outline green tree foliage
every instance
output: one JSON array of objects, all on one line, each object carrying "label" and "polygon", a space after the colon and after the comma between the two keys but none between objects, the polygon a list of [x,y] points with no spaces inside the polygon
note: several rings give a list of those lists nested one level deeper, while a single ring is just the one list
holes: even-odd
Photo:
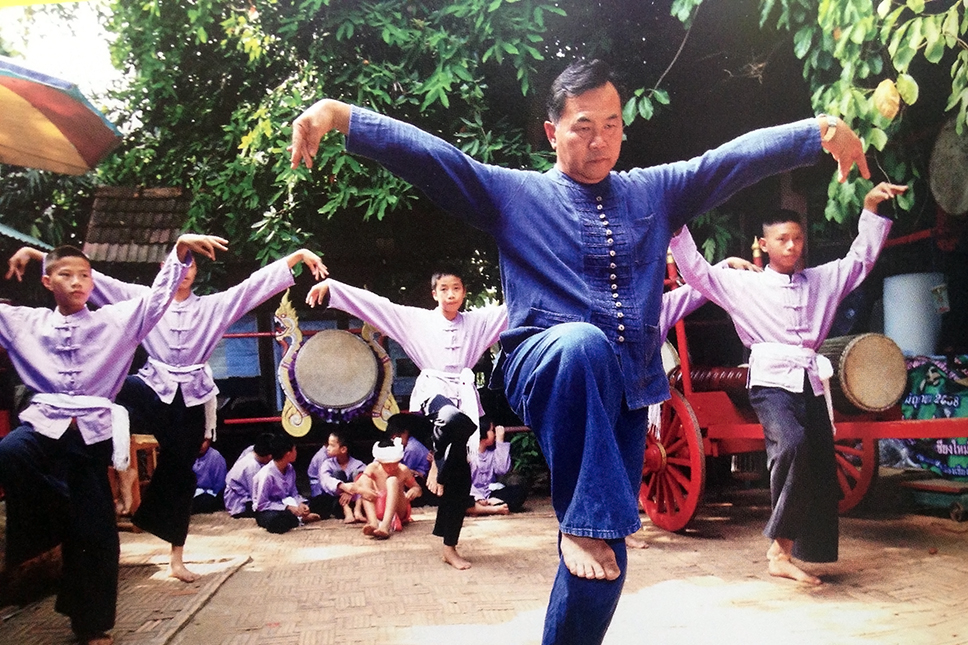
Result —
[{"label": "green tree foliage", "polygon": [[[968,17],[965,0],[928,2],[921,0],[762,0],[761,24],[773,23],[793,34],[794,53],[803,61],[803,77],[809,82],[815,110],[840,116],[859,134],[880,170],[894,182],[909,184],[915,188],[897,199],[899,207],[908,211],[924,200],[924,184],[916,180],[925,176],[926,164],[922,151],[899,143],[925,124],[905,121],[906,110],[918,102],[921,89],[920,77],[930,88],[939,67],[950,74],[950,89],[938,91],[947,95],[946,105],[936,112],[950,111],[961,134],[968,123]],[[871,183],[861,179],[843,184],[830,183],[827,218],[839,221],[859,208]]]}]

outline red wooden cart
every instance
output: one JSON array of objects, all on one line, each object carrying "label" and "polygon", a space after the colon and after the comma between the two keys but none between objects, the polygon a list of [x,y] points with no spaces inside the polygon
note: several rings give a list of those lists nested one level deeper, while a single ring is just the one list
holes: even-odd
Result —
[{"label": "red wooden cart", "polygon": [[[706,458],[763,451],[765,447],[762,428],[745,395],[745,368],[722,368],[709,371],[695,382],[689,364],[684,322],[680,321],[675,325],[681,366],[670,372],[671,398],[662,404],[660,424],[648,430],[639,500],[654,525],[673,532],[683,530],[695,516],[704,491]],[[917,420],[902,420],[899,404],[883,412],[848,414],[835,410],[836,456],[839,483],[843,493],[839,508],[842,514],[855,507],[863,498],[876,478],[879,460],[877,441],[883,438],[922,439],[968,437],[968,418]],[[670,256],[668,286],[675,289],[677,272]]]}]

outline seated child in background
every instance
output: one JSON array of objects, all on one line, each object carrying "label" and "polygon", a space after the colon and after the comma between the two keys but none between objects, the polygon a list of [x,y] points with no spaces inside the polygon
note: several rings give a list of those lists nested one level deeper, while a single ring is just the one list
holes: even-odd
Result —
[{"label": "seated child in background", "polygon": [[473,515],[505,514],[518,511],[522,508],[527,493],[522,485],[500,483],[499,478],[507,474],[511,469],[510,442],[505,441],[505,427],[495,426],[487,415],[480,417],[480,439],[478,451],[469,455],[472,478],[471,494],[474,502],[468,509],[468,514]]},{"label": "seated child in background", "polygon": [[355,481],[364,471],[366,464],[350,455],[345,438],[339,431],[332,431],[329,436],[327,445],[319,450],[311,461],[308,470],[311,492],[311,496],[308,503],[310,510],[324,519],[341,514],[345,523],[366,522],[360,497],[357,493]]},{"label": "seated child in background", "polygon": [[421,488],[422,494],[412,502],[412,506],[435,506],[440,498],[427,487],[427,477],[433,462],[433,456],[430,451],[414,434],[429,435],[431,431],[431,422],[423,415],[402,413],[395,416],[394,424],[387,427],[387,434],[392,439],[399,437],[402,442],[404,453],[401,462],[410,469]]},{"label": "seated child in background", "polygon": [[262,433],[256,438],[255,443],[244,451],[229,471],[225,479],[224,501],[226,510],[234,518],[255,517],[252,505],[255,475],[272,459],[271,442],[273,437],[272,433]]},{"label": "seated child in background", "polygon": [[401,463],[403,452],[402,441],[398,438],[392,440],[388,438],[374,444],[373,451],[374,461],[367,466],[357,482],[357,491],[362,495],[367,524],[363,528],[363,534],[378,539],[387,539],[392,531],[402,530],[403,524],[411,522],[411,501],[421,495],[421,489],[409,468]]},{"label": "seated child in background", "polygon": [[311,513],[308,506],[298,492],[296,485],[296,473],[292,465],[298,454],[292,438],[286,434],[278,434],[272,438],[272,461],[261,468],[254,480],[253,508],[257,524],[271,533],[282,534],[304,523],[310,523],[320,520],[319,515]]},{"label": "seated child in background", "polygon": [[193,465],[193,471],[196,477],[196,485],[191,510],[192,514],[211,513],[224,509],[223,493],[226,479],[226,462],[224,458],[216,449],[211,447],[211,439],[204,438],[199,454]]}]

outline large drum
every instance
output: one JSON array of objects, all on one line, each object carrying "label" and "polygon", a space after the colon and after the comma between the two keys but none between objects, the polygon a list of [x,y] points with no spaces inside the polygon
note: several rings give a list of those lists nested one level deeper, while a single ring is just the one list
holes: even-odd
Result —
[{"label": "large drum", "polygon": [[302,405],[328,422],[345,422],[370,411],[379,390],[382,372],[378,359],[368,344],[358,336],[347,331],[330,329],[318,332],[300,347],[290,371],[296,395]]},{"label": "large drum", "polygon": [[833,403],[838,410],[845,413],[870,412],[881,412],[894,406],[903,396],[907,387],[907,371],[903,353],[894,341],[882,334],[868,333],[857,335],[829,338],[821,346],[818,352],[829,359],[833,365],[834,375],[830,381]]}]

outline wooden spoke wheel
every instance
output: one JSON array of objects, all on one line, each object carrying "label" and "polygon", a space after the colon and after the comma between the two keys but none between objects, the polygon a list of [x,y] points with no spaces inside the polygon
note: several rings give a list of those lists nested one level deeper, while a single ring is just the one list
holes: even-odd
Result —
[{"label": "wooden spoke wheel", "polygon": [[672,389],[670,399],[661,405],[661,421],[658,428],[649,428],[647,433],[642,478],[639,497],[642,507],[656,526],[672,532],[683,530],[695,515],[705,485],[705,456],[699,423],[690,405],[679,391]]},{"label": "wooden spoke wheel", "polygon": [[844,497],[839,501],[838,511],[842,514],[846,513],[855,507],[860,503],[875,480],[877,475],[879,464],[878,440],[866,438],[860,439],[837,440],[835,446],[838,482]]}]

